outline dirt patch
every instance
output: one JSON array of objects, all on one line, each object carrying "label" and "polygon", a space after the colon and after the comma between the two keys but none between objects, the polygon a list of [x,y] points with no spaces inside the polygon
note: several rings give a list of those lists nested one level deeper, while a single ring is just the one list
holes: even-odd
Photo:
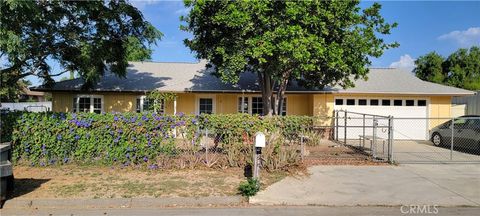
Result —
[{"label": "dirt patch", "polygon": [[327,140],[323,140],[322,142],[315,146],[306,146],[306,155],[304,159],[304,163],[306,166],[319,165],[388,165],[384,162],[379,162],[373,161],[371,157],[356,149],[352,147],[339,144]]},{"label": "dirt patch", "polygon": [[[130,168],[81,166],[69,165],[68,166],[42,167],[14,166],[15,186],[13,197],[28,198],[120,198],[143,197],[197,197],[237,195],[239,183],[245,180],[242,168],[219,170],[206,169],[184,170],[142,170]],[[284,178],[288,174],[279,172],[270,173],[262,172],[262,188],[272,184]]]}]

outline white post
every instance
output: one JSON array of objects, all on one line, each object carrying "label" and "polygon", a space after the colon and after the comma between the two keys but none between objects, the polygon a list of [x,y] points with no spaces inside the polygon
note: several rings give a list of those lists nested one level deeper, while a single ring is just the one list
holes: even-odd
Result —
[{"label": "white post", "polygon": [[173,111],[174,113],[172,114],[176,115],[177,111],[177,99],[175,95],[173,103]]},{"label": "white post", "polygon": [[[176,115],[177,111],[177,99],[175,95],[173,103],[173,114]],[[177,136],[176,131],[176,127],[173,132],[175,134],[173,134],[176,139]]]}]

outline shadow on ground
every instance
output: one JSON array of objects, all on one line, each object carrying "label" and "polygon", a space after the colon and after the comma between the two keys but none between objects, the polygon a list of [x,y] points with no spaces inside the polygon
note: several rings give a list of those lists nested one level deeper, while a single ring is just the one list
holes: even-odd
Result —
[{"label": "shadow on ground", "polygon": [[29,193],[35,190],[41,186],[43,184],[49,181],[51,179],[39,179],[25,178],[21,178],[19,179],[14,179],[14,189],[12,194],[10,194],[9,199],[15,198]]}]

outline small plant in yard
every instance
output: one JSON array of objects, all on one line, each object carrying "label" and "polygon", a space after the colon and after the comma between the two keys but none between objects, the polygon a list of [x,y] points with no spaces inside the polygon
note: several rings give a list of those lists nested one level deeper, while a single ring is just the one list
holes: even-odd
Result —
[{"label": "small plant in yard", "polygon": [[255,178],[248,178],[246,182],[241,182],[238,189],[239,189],[241,195],[248,197],[253,196],[260,190],[260,186],[258,180]]}]

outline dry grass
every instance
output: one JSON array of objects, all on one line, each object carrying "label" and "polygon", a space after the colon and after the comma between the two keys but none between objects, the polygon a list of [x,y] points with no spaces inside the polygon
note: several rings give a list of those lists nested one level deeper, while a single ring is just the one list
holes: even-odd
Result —
[{"label": "dry grass", "polygon": [[[149,197],[192,197],[221,196],[234,195],[238,193],[237,188],[240,182],[245,180],[242,169],[236,168],[221,170],[204,169],[164,170],[144,170],[129,168],[116,168],[83,166],[67,165],[69,166],[47,167],[14,166],[15,186],[14,197],[25,198],[114,198]],[[270,173],[262,172],[262,186],[265,187],[282,179],[287,175],[285,172],[276,172]]]}]

